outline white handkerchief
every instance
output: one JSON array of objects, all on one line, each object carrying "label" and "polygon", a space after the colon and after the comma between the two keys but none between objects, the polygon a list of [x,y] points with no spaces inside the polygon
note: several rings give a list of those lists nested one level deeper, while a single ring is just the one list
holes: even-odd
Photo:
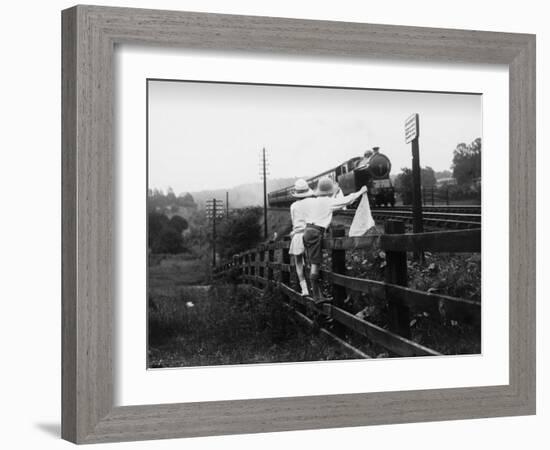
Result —
[{"label": "white handkerchief", "polygon": [[364,235],[371,227],[375,226],[375,222],[372,216],[369,202],[367,193],[364,193],[361,198],[360,202],[353,219],[349,232],[349,237],[355,237]]}]

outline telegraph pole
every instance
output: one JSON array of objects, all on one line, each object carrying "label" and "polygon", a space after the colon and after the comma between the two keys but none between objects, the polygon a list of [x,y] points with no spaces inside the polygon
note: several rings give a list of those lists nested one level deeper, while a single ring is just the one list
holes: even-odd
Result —
[{"label": "telegraph pole", "polygon": [[262,150],[262,157],[261,161],[262,167],[261,177],[263,178],[263,189],[264,211],[264,239],[268,240],[268,230],[267,207],[267,180],[266,157],[265,146]]},{"label": "telegraph pole", "polygon": [[212,266],[215,267],[216,265],[216,217],[217,215],[216,200],[214,197],[212,204]]},{"label": "telegraph pole", "polygon": [[224,211],[220,208],[223,208],[223,202],[214,198],[210,200],[207,200],[206,204],[207,210],[207,216],[211,218],[212,222],[212,266],[215,267],[216,265],[216,224],[217,218],[221,211]]},{"label": "telegraph pole", "polygon": [[213,199],[212,220],[212,248],[213,252],[212,257],[212,266],[215,267],[216,265],[216,218],[217,214],[216,205],[216,199]]}]

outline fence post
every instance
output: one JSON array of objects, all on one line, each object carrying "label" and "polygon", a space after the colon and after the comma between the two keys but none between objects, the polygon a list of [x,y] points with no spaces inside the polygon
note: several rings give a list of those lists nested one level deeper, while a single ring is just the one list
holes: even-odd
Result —
[{"label": "fence post", "polygon": [[[331,257],[332,265],[331,270],[335,273],[345,275],[346,273],[346,252],[342,249],[333,249],[331,252]],[[346,297],[346,287],[334,284],[332,286],[333,302],[335,306],[342,307]],[[333,228],[332,233],[332,238],[338,238],[345,237],[345,228]]]},{"label": "fence post", "polygon": [[[274,261],[279,264],[283,263],[282,262],[282,249],[280,248],[275,247],[274,257]],[[282,271],[280,267],[280,265],[276,271],[275,280],[277,283],[282,282]]]},{"label": "fence post", "polygon": [[433,207],[435,204],[434,192],[435,188],[433,185],[431,188],[431,201]]},{"label": "fence post", "polygon": [[273,263],[274,259],[274,244],[273,244],[268,247],[267,256],[267,287],[271,289],[272,288],[273,278],[273,267],[270,265]]},{"label": "fence post", "polygon": [[[410,338],[410,315],[409,308],[399,301],[388,296],[386,290],[386,300],[388,303],[388,308],[390,319],[390,330],[406,338]],[[386,282],[397,285],[407,286],[407,252],[386,251],[386,271],[385,278]],[[384,230],[386,234],[403,234],[405,231],[404,222],[395,220],[386,220]]]},{"label": "fence post", "polygon": [[[289,249],[287,248],[283,248],[282,251],[282,264],[290,265],[290,260]],[[281,272],[282,283],[288,286],[290,286],[290,272],[284,271]]]},{"label": "fence post", "polygon": [[[256,250],[252,250],[251,254],[252,258],[252,276],[255,277],[258,275],[257,270],[257,254]],[[256,287],[256,283],[255,279],[253,279],[251,284]]]},{"label": "fence post", "polygon": [[[260,248],[256,250],[257,255],[256,258],[256,267],[257,265],[256,273],[259,278],[263,277],[263,253],[262,248]],[[257,287],[262,288],[264,287],[258,279],[257,286]]]},{"label": "fence post", "polygon": [[258,249],[258,259],[259,261],[257,262],[258,268],[258,276],[262,278],[265,276],[265,267],[263,263],[265,263],[265,255],[264,248],[265,247],[261,246]]},{"label": "fence post", "polygon": [[255,266],[255,254],[251,249],[249,256],[249,273],[251,276],[252,277],[249,282],[252,286],[254,286]]},{"label": "fence post", "polygon": [[446,205],[448,206],[450,202],[449,201],[449,187],[447,184],[446,189]]}]

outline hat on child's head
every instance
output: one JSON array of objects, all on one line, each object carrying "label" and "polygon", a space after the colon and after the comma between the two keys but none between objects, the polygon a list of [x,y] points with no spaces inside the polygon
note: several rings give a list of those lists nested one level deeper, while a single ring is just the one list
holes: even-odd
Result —
[{"label": "hat on child's head", "polygon": [[333,181],[328,177],[322,177],[318,182],[317,187],[315,193],[316,196],[330,196],[334,194],[335,188]]},{"label": "hat on child's head", "polygon": [[313,191],[310,188],[307,182],[303,179],[299,179],[295,182],[294,186],[294,190],[292,193],[293,197],[298,198],[302,198],[309,197],[313,195]]}]

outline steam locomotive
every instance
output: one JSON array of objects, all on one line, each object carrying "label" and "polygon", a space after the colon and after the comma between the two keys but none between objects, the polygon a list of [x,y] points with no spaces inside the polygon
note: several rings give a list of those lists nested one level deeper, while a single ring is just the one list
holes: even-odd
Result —
[{"label": "steam locomotive", "polygon": [[[371,207],[390,206],[395,206],[395,192],[390,179],[391,164],[390,159],[379,151],[379,147],[373,147],[372,150],[367,150],[363,157],[354,157],[333,168],[306,180],[311,188],[315,189],[320,178],[328,177],[338,184],[344,195],[357,191],[361,186],[366,185],[368,189],[368,194]],[[286,207],[296,200],[292,195],[293,185],[267,194],[270,207]]]}]

